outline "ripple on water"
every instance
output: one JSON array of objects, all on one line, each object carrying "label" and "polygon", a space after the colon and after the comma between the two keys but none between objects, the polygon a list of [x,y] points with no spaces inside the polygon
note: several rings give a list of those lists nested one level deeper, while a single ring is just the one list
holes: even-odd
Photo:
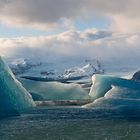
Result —
[{"label": "ripple on water", "polygon": [[119,116],[118,118],[114,117],[107,117],[107,111],[106,113],[102,113],[98,110],[78,108],[62,108],[56,107],[58,108],[40,108],[36,110],[34,110],[29,113],[28,112],[21,115],[21,116],[9,118],[1,120],[0,121],[0,140],[139,140],[140,134],[139,132],[140,128],[140,122],[139,118],[124,118]]}]

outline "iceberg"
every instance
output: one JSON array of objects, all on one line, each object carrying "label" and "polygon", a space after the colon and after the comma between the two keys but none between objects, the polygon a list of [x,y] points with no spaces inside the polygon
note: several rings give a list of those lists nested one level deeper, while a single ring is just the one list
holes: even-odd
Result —
[{"label": "iceberg", "polygon": [[139,117],[140,115],[140,100],[134,99],[117,98],[110,98],[102,97],[98,99],[93,102],[82,106],[84,108],[89,108],[100,109],[104,111],[108,110],[112,111],[115,110],[114,114],[115,113],[119,113],[118,112],[121,111],[120,113],[123,114],[130,113],[130,115],[137,112],[139,113]]},{"label": "iceberg", "polygon": [[112,86],[112,89],[107,92],[104,97],[109,98],[114,98],[117,99],[115,98],[120,99],[140,99],[140,90],[136,89],[128,88],[124,87]]},{"label": "iceberg", "polygon": [[85,105],[82,107],[89,108],[94,108],[118,109],[123,109],[131,111],[133,110],[140,109],[140,83],[136,81],[132,80],[123,79],[123,78],[116,77],[105,75],[94,75],[92,78],[92,80],[93,84],[91,88],[90,95],[92,97],[93,101],[92,103]]},{"label": "iceberg", "polygon": [[35,104],[31,96],[28,92],[22,85],[15,77],[10,69],[2,59],[0,56],[0,117],[14,115],[19,115],[22,111],[26,111],[25,110],[35,106]]},{"label": "iceberg", "polygon": [[[21,78],[19,80],[28,91],[29,92],[32,94],[33,98],[37,100],[38,99],[43,98],[45,100],[84,100],[84,99],[86,100],[90,98],[87,91],[84,90],[80,85],[73,83],[67,84],[56,82],[45,82],[30,80],[25,79]],[[38,96],[40,98],[35,98]]]},{"label": "iceberg", "polygon": [[95,100],[101,97],[105,97],[104,96],[108,91],[112,89],[112,86],[117,86],[125,88],[133,89],[134,90],[136,89],[140,91],[140,83],[136,81],[127,79],[125,79],[117,77],[105,75],[101,75],[97,74],[95,75],[93,75],[92,79],[92,83],[93,83],[91,87],[90,93],[89,94],[93,100]]},{"label": "iceberg", "polygon": [[140,71],[138,71],[135,73],[134,74],[132,78],[132,80],[134,80],[140,82]]}]

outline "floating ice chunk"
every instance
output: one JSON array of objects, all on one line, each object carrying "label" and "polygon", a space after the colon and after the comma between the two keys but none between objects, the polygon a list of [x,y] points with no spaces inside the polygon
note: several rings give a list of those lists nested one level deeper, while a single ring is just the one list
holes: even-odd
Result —
[{"label": "floating ice chunk", "polygon": [[35,104],[31,96],[27,91],[21,84],[21,83],[17,81],[15,77],[9,68],[2,59],[0,56],[0,117],[2,116],[6,116],[18,114],[22,111],[24,111],[24,110],[32,107],[36,105]]},{"label": "floating ice chunk", "polygon": [[123,108],[128,109],[139,108],[140,110],[140,100],[134,99],[117,98],[110,98],[102,97],[100,98],[95,100],[94,102],[83,106],[85,108],[99,108],[110,109],[114,109]]},{"label": "floating ice chunk", "polygon": [[104,75],[97,75],[99,74],[95,75],[92,78],[92,83],[93,83],[89,94],[93,100],[97,99],[104,96],[110,89],[112,89],[113,84],[115,86],[117,86],[131,89],[132,90],[136,90],[134,89],[140,90],[140,83],[132,80],[129,80],[117,77],[110,76]]},{"label": "floating ice chunk", "polygon": [[93,83],[90,93],[90,95],[94,100],[93,102],[82,107],[84,107],[93,108],[91,107],[98,108],[125,108],[125,110],[127,110],[140,109],[140,83],[132,80],[128,80],[116,77],[99,75],[96,75],[92,77]]},{"label": "floating ice chunk", "polygon": [[82,88],[80,85],[72,83],[73,84],[67,84],[55,82],[42,82],[30,80],[24,79],[20,79],[20,80],[23,85],[29,92],[38,94],[41,97],[45,100],[78,100],[89,99],[89,97],[88,92],[87,92],[83,89]]},{"label": "floating ice chunk", "polygon": [[124,87],[112,86],[112,89],[107,92],[104,97],[109,98],[117,98],[120,99],[118,98],[123,99],[140,99],[140,90],[128,88]]},{"label": "floating ice chunk", "polygon": [[140,71],[138,71],[135,73],[134,74],[132,78],[132,80],[139,81],[140,83]]}]

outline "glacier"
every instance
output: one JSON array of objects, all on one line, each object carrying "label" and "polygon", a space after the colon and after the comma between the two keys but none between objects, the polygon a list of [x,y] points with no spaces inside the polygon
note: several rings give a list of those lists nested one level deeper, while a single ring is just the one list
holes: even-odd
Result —
[{"label": "glacier", "polygon": [[90,95],[93,101],[92,103],[87,104],[82,107],[87,108],[95,108],[114,109],[119,108],[123,109],[128,110],[140,109],[140,82],[135,81],[131,79],[126,79],[118,77],[106,75],[97,75],[99,74],[92,76],[92,80],[93,84],[90,91],[89,95]]},{"label": "glacier", "polygon": [[10,69],[7,64],[3,61],[2,57],[0,57],[0,117],[7,116],[15,115],[19,115],[22,112],[26,110],[35,106],[35,104],[31,96],[28,92],[22,85],[15,77]]},{"label": "glacier", "polygon": [[31,80],[20,78],[19,80],[28,91],[28,92],[32,93],[34,99],[38,99],[37,98],[41,99],[41,98],[45,100],[84,100],[84,99],[86,100],[90,98],[87,91],[84,90],[80,85],[73,83],[67,84],[56,82],[44,82]]}]

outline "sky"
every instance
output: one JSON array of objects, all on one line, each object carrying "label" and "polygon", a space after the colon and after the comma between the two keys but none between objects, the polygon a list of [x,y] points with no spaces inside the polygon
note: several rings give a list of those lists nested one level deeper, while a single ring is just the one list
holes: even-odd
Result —
[{"label": "sky", "polygon": [[0,0],[0,55],[4,57],[15,58],[34,58],[37,56],[42,59],[47,61],[53,60],[55,61],[59,59],[70,58],[80,59],[81,58],[92,58],[99,59],[107,63],[111,63],[112,65],[116,65],[120,64],[125,65],[139,65],[140,41],[140,7],[139,9],[140,1],[138,0]]}]

